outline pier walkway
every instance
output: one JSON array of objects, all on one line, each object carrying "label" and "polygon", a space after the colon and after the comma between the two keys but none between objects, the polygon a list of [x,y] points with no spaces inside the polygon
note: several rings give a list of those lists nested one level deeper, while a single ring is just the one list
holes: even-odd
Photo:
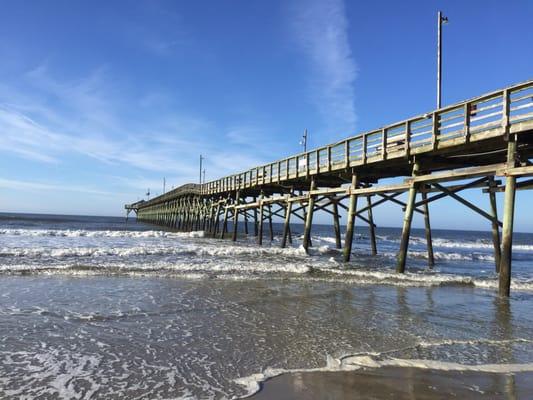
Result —
[{"label": "pier walkway", "polygon": [[[237,240],[238,224],[243,222],[246,234],[250,220],[259,245],[263,242],[263,227],[267,221],[272,240],[272,218],[276,216],[285,220],[281,247],[291,241],[290,220],[296,218],[304,223],[303,247],[307,250],[312,244],[313,215],[318,209],[331,215],[338,249],[342,248],[345,262],[350,260],[355,221],[359,219],[369,226],[373,254],[377,253],[373,216],[374,208],[388,201],[399,205],[405,214],[397,263],[398,274],[405,271],[412,217],[415,212],[424,215],[429,265],[434,265],[430,220],[429,204],[445,197],[451,197],[486,219],[492,228],[496,270],[499,274],[499,295],[506,297],[510,292],[513,226],[516,190],[533,189],[533,163],[533,81],[528,81],[452,105],[306,152],[202,184],[187,184],[149,200],[126,205],[127,212],[135,211],[138,220],[187,231],[200,230],[221,238],[231,234],[232,240]],[[485,210],[458,194],[466,189],[479,189],[488,195],[489,210]],[[504,192],[503,221],[498,216],[495,192]],[[393,184],[379,184],[382,179],[404,177],[403,181]],[[346,213],[346,233],[341,238],[340,217]],[[407,201],[399,200],[399,196],[407,191]],[[229,220],[231,224],[232,233],[227,231]]]}]

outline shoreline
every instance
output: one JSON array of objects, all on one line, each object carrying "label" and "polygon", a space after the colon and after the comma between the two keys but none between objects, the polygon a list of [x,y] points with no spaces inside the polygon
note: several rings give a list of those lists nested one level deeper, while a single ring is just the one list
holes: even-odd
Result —
[{"label": "shoreline", "polygon": [[447,399],[451,398],[486,399],[514,399],[529,398],[533,396],[533,372],[524,372],[506,373],[471,371],[449,371],[412,367],[387,366],[379,368],[364,368],[353,371],[319,371],[286,373],[267,380],[259,385],[261,390],[247,398],[254,400],[276,399],[281,400],[296,399],[317,400],[321,399],[336,400],[361,399]]}]

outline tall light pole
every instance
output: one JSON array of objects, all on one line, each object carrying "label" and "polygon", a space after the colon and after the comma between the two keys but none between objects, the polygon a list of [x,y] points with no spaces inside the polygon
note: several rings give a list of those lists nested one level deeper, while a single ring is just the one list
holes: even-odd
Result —
[{"label": "tall light pole", "polygon": [[203,181],[204,185],[206,181],[205,178],[205,171],[206,173],[205,167],[202,172],[203,174]]},{"label": "tall light pole", "polygon": [[303,145],[304,150],[304,154],[307,150],[307,145],[308,133],[306,128],[304,132],[304,133],[300,142],[301,145]]},{"label": "tall light pole", "polygon": [[200,153],[200,160],[199,177],[199,183],[202,184],[202,171],[203,171],[202,167],[202,163],[204,159],[204,158]]},{"label": "tall light pole", "polygon": [[442,75],[442,25],[448,22],[448,18],[443,16],[442,12],[440,10],[438,13],[438,29],[437,52],[437,109],[441,109],[442,85],[441,77]]},{"label": "tall light pole", "polygon": [[166,179],[164,176],[163,181],[163,194],[165,194],[166,190]]}]

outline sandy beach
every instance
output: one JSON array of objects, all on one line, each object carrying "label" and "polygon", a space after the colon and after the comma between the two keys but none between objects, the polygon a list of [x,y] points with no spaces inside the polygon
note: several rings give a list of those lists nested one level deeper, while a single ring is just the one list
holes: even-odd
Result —
[{"label": "sandy beach", "polygon": [[250,398],[255,400],[272,399],[282,400],[297,399],[315,400],[381,399],[408,400],[437,399],[529,399],[533,397],[533,372],[509,374],[455,371],[438,371],[427,369],[396,367],[375,368],[349,372],[317,372],[284,374],[267,381],[262,386],[262,390]]}]

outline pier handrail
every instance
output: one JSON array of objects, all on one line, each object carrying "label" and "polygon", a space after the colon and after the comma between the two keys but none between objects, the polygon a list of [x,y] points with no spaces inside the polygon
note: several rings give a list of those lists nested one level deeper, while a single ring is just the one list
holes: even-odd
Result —
[{"label": "pier handrail", "polygon": [[142,203],[142,207],[166,201],[187,193],[211,195],[268,184],[277,184],[291,180],[365,165],[389,159],[405,157],[471,142],[521,131],[520,123],[533,121],[533,79],[460,102],[369,131],[323,146],[269,163],[255,167],[243,172],[230,175],[202,184],[185,184],[164,194]]},{"label": "pier handrail", "polygon": [[463,143],[470,140],[479,140],[502,134],[502,130],[507,133],[512,133],[512,126],[525,121],[533,120],[533,79],[448,106],[373,130],[362,133],[306,152],[293,155],[283,159],[205,183],[200,188],[202,194],[213,194],[230,190],[236,190],[269,183],[280,183],[288,180],[346,168],[355,167],[387,159],[407,156]]}]

